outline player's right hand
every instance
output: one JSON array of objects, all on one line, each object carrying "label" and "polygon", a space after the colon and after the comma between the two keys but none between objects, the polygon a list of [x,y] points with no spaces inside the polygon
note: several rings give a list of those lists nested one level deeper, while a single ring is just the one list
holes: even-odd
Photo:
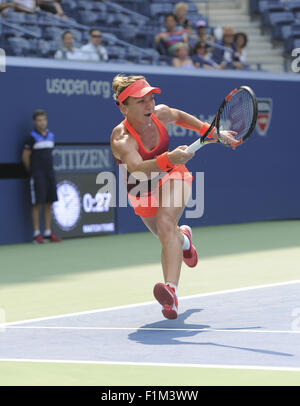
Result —
[{"label": "player's right hand", "polygon": [[189,147],[186,145],[182,145],[184,146],[179,146],[175,149],[172,151],[168,153],[168,159],[173,165],[178,164],[184,164],[190,160],[195,155],[193,154],[195,153],[186,151],[186,149]]}]

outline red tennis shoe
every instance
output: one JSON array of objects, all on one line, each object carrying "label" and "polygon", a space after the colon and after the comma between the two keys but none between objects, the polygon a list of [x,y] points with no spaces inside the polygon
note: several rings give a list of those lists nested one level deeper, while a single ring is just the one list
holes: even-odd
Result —
[{"label": "red tennis shoe", "polygon": [[178,315],[178,299],[174,288],[162,283],[157,283],[154,287],[153,292],[156,299],[163,307],[162,308],[162,313],[165,318],[170,319],[176,319]]},{"label": "red tennis shoe", "polygon": [[180,232],[188,237],[190,244],[190,248],[187,250],[183,250],[183,260],[187,266],[191,267],[192,268],[196,266],[198,262],[198,255],[196,250],[192,243],[192,231],[190,227],[186,225],[184,225],[180,227]]},{"label": "red tennis shoe", "polygon": [[39,234],[33,238],[33,243],[35,244],[39,244],[44,243],[44,241],[41,235],[42,234]]},{"label": "red tennis shoe", "polygon": [[43,236],[44,241],[47,242],[61,242],[62,240],[62,239],[58,237],[52,232],[51,232],[50,236]]}]

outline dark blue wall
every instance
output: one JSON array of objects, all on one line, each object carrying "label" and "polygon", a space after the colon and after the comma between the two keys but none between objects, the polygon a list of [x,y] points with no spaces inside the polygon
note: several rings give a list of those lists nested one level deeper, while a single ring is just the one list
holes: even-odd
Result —
[{"label": "dark blue wall", "polygon": [[[108,142],[112,128],[121,121],[122,117],[112,98],[111,83],[114,75],[120,72],[144,74],[153,85],[161,87],[162,94],[156,96],[156,103],[163,103],[184,110],[205,120],[214,115],[222,99],[232,88],[247,85],[251,86],[259,98],[272,99],[271,121],[267,132],[263,137],[255,130],[253,137],[235,151],[219,146],[208,146],[199,151],[187,165],[195,177],[197,171],[204,171],[205,187],[205,211],[201,218],[186,220],[191,225],[205,225],[300,217],[299,162],[300,140],[298,126],[300,83],[299,76],[233,72],[194,72],[186,76],[182,70],[171,69],[143,68],[108,65],[101,71],[82,64],[72,65],[72,69],[67,69],[68,65],[53,62],[51,68],[29,66],[25,67],[9,65],[5,74],[0,76],[1,100],[1,136],[0,162],[20,162],[24,139],[31,127],[31,114],[34,109],[43,107],[48,113],[49,127],[56,135],[57,143],[91,143]],[[2,180],[1,185],[1,222],[0,243],[27,240],[27,232],[18,233],[18,223],[30,228],[30,222],[24,217],[31,215],[25,201],[25,180]],[[119,232],[141,231],[145,229],[140,219],[134,215],[131,208],[123,208],[118,210],[118,222]],[[192,143],[196,135],[184,129],[176,131],[170,127],[170,147]],[[13,217],[16,226],[14,236],[6,237]]]}]

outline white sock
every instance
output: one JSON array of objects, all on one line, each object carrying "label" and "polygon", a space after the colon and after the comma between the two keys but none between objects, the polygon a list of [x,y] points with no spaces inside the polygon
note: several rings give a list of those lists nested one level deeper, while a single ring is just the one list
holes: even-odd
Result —
[{"label": "white sock", "polygon": [[190,249],[190,242],[188,238],[185,234],[182,234],[183,239],[182,248],[183,250],[187,250]]},{"label": "white sock", "polygon": [[39,230],[35,230],[33,235],[34,237],[34,238],[38,236],[40,234],[40,230],[38,229]]},{"label": "white sock", "polygon": [[169,287],[174,288],[176,296],[178,296],[177,290],[177,286],[175,284],[168,282],[166,282],[166,285],[171,286]]},{"label": "white sock", "polygon": [[51,229],[46,229],[44,232],[44,236],[48,237],[49,236],[51,235]]}]

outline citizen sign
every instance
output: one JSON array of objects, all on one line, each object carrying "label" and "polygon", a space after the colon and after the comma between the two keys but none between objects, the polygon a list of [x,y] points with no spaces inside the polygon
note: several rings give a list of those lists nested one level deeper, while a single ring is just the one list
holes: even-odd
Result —
[{"label": "citizen sign", "polygon": [[53,153],[54,167],[55,170],[60,172],[73,171],[94,171],[107,169],[112,167],[112,163],[111,153],[109,148],[101,148],[103,149],[95,148],[83,148],[59,148],[55,149]]}]

